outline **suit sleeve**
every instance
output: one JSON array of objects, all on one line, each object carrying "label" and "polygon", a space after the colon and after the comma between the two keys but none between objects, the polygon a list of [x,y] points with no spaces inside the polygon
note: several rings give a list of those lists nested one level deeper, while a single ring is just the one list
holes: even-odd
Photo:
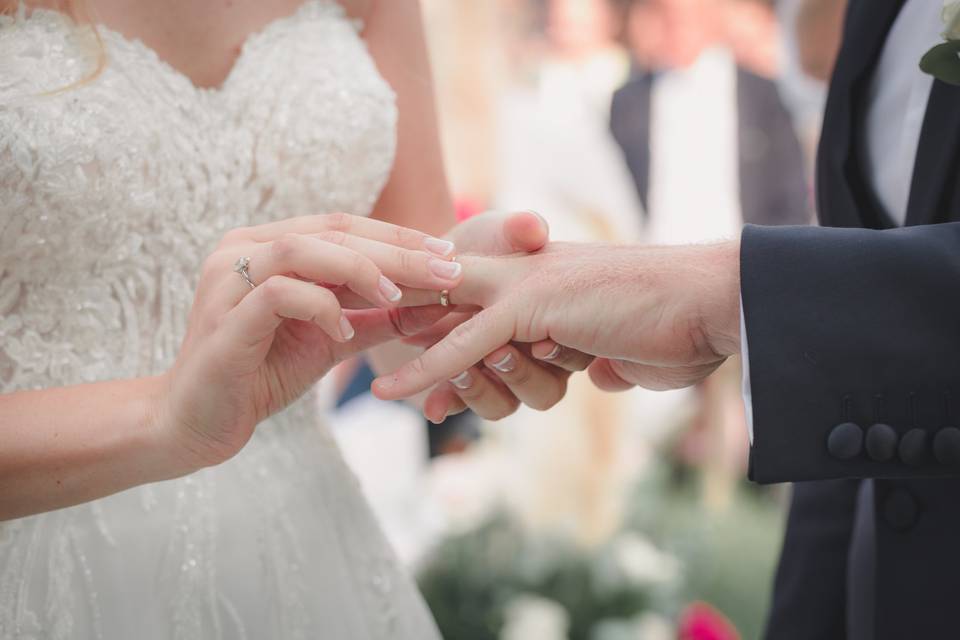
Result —
[{"label": "suit sleeve", "polygon": [[880,231],[873,230],[808,227],[744,227],[741,246],[741,290],[749,356],[754,438],[750,453],[750,478],[761,483],[825,479],[960,476],[960,318],[960,222]]}]

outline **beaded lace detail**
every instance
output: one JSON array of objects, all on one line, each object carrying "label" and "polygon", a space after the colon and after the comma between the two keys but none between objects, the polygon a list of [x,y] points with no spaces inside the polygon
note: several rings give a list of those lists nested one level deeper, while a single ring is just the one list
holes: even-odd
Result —
[{"label": "beaded lace detail", "polygon": [[[340,211],[368,215],[389,173],[395,152],[396,98],[373,64],[355,25],[333,1],[313,0],[249,38],[222,87],[201,90],[142,43],[100,27],[108,65],[98,77],[85,83],[100,54],[93,36],[58,12],[41,10],[0,18],[0,392],[154,374],[169,368],[180,345],[201,262],[228,229],[309,213]],[[181,479],[149,485],[80,506],[0,524],[0,639],[15,638],[417,638],[439,637],[414,587],[398,568],[336,447],[318,423],[311,396],[260,426],[248,447],[229,463]]]}]

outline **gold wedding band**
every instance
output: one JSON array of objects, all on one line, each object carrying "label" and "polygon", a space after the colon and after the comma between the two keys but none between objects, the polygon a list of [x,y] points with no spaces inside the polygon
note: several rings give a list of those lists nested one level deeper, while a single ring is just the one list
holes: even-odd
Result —
[{"label": "gold wedding band", "polygon": [[[440,292],[440,297],[439,304],[444,307],[450,306],[450,291],[445,289]],[[458,258],[455,256],[450,260],[453,262],[457,262]]]}]

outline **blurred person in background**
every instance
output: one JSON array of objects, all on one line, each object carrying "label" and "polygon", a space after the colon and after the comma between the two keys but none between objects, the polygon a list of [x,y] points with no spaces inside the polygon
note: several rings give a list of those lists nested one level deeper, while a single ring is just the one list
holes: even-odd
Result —
[{"label": "blurred person in background", "polygon": [[804,150],[808,179],[812,184],[816,150],[826,98],[827,86],[839,48],[844,14],[848,0],[779,0],[776,5],[776,12],[782,25],[781,68],[777,81],[781,96],[792,114],[796,131]]},{"label": "blurred person in background", "polygon": [[[646,212],[645,239],[654,244],[697,242],[736,235],[744,222],[763,224],[808,224],[811,220],[802,152],[789,115],[771,78],[779,67],[779,29],[771,6],[758,0],[629,0],[626,4],[626,38],[633,56],[633,72],[627,83],[613,94],[610,128],[621,149]],[[680,459],[705,466],[707,501],[724,504],[746,461],[746,446],[741,437],[744,419],[738,386],[739,368],[731,363],[697,388],[698,410],[679,448]]]}]

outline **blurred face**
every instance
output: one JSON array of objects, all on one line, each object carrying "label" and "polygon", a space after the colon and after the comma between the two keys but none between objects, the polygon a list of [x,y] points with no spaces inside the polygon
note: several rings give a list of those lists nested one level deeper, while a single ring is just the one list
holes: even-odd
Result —
[{"label": "blurred face", "polygon": [[629,22],[630,39],[640,60],[657,68],[682,68],[692,65],[704,50],[717,42],[720,23],[719,5],[721,0],[642,0],[632,9]]},{"label": "blurred face", "polygon": [[612,40],[614,29],[612,12],[607,0],[549,0],[548,31],[552,44],[561,52],[572,55],[586,54],[608,45]]}]

